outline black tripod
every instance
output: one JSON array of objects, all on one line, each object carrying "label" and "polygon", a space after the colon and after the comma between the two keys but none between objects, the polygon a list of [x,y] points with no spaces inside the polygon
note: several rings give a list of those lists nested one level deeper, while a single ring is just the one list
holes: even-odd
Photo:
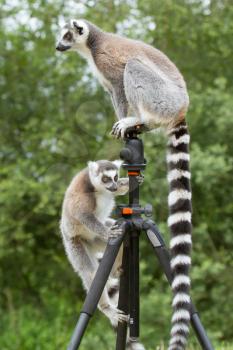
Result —
[{"label": "black tripod", "polygon": [[[149,217],[153,211],[151,205],[147,205],[143,209],[139,203],[139,188],[138,177],[146,165],[144,157],[143,145],[142,140],[137,137],[142,130],[139,128],[128,131],[125,142],[125,148],[121,151],[120,155],[124,162],[123,167],[128,171],[129,181],[129,204],[126,206],[119,206],[117,210],[119,218],[118,223],[122,228],[123,232],[122,236],[109,240],[103,257],[101,261],[90,289],[87,295],[78,321],[68,348],[68,350],[74,350],[78,349],[83,335],[90,319],[95,311],[104,288],[121,245],[123,242],[123,247],[122,274],[120,280],[120,289],[118,307],[121,310],[130,315],[129,322],[129,332],[131,341],[138,341],[139,337],[139,237],[141,232],[144,231],[153,247],[156,255],[169,283],[172,281],[172,274],[170,268],[170,259],[169,254],[162,237],[154,221],[142,219],[142,213]],[[202,349],[207,350],[214,350],[202,325],[197,312],[193,304],[191,304],[191,323]],[[126,346],[127,326],[127,322],[118,323],[116,346],[116,350],[124,350]]]}]

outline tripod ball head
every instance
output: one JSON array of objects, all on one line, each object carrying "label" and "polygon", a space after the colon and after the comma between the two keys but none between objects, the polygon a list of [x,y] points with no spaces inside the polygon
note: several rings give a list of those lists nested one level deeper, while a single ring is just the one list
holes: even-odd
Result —
[{"label": "tripod ball head", "polygon": [[123,148],[120,152],[120,158],[125,161],[128,162],[130,162],[132,158],[133,157],[132,152],[129,148]]},{"label": "tripod ball head", "polygon": [[146,162],[144,158],[144,151],[143,144],[142,140],[137,137],[137,136],[133,135],[126,138],[125,143],[125,147],[121,150],[120,154],[120,158],[125,162],[122,166],[123,168],[128,169],[141,170],[145,168],[146,166]]}]

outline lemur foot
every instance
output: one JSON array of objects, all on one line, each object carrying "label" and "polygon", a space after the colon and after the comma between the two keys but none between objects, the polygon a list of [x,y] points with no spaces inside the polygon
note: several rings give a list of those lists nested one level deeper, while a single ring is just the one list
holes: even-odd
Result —
[{"label": "lemur foot", "polygon": [[122,310],[118,309],[116,309],[115,315],[113,315],[112,321],[112,325],[115,327],[117,327],[118,323],[127,322],[128,324],[129,319],[129,315],[126,315]]},{"label": "lemur foot", "polygon": [[127,322],[128,324],[129,319],[129,315],[126,315],[122,310],[118,309],[117,310],[117,316],[118,322]]},{"label": "lemur foot", "polygon": [[111,134],[117,138],[121,138],[123,139],[125,135],[126,131],[128,128],[136,126],[136,125],[141,122],[135,117],[127,117],[120,120],[114,124],[112,129]]},{"label": "lemur foot", "polygon": [[102,308],[102,312],[108,317],[113,327],[116,328],[118,324],[118,322],[128,322],[129,318],[129,316],[125,314],[122,310],[120,310],[115,307],[111,305],[109,305]]}]

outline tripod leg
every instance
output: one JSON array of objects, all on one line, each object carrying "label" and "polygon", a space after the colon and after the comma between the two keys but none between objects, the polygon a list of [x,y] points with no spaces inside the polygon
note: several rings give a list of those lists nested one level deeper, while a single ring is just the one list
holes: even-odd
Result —
[{"label": "tripod leg", "polygon": [[[169,283],[172,284],[172,274],[170,266],[170,258],[168,250],[166,247],[162,237],[157,227],[153,221],[149,220],[145,222],[144,221],[144,225],[143,229],[147,232],[147,236],[153,247],[156,255],[163,269]],[[191,324],[197,336],[199,342],[203,350],[213,350],[213,347],[209,339],[201,322],[195,306],[191,303],[190,315],[191,317]]]},{"label": "tripod leg", "polygon": [[139,337],[139,314],[140,310],[139,297],[139,231],[133,231],[130,236],[130,288],[129,292],[130,304],[130,322],[129,326],[130,330],[130,338],[136,341]]},{"label": "tripod leg", "polygon": [[[120,279],[120,284],[119,297],[118,308],[123,311],[124,311],[125,315],[129,313],[129,238],[127,234],[124,241],[123,255],[122,262],[122,273]],[[120,322],[122,323],[118,323],[117,332],[116,346],[116,350],[125,350],[127,333],[127,322]]]},{"label": "tripod leg", "polygon": [[202,347],[202,349],[207,350],[213,350],[213,347],[209,339],[203,326],[199,317],[198,313],[195,308],[194,305],[191,305],[191,323],[199,342]]},{"label": "tripod leg", "polygon": [[79,347],[83,335],[91,317],[94,313],[96,309],[109,276],[113,265],[119,250],[124,237],[125,231],[125,226],[121,229],[123,229],[123,234],[119,237],[112,239],[110,239],[108,243],[102,259],[98,268],[95,276],[89,291],[87,294],[81,313],[81,314],[74,331],[69,345],[68,346],[68,350],[75,350]]}]

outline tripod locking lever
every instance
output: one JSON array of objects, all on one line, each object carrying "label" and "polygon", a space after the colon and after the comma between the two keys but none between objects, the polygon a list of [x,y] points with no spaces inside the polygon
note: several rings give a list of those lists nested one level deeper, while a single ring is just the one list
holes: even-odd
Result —
[{"label": "tripod locking lever", "polygon": [[143,208],[139,206],[134,207],[121,205],[117,206],[116,211],[115,211],[118,217],[119,216],[128,217],[134,215],[139,215],[143,214],[147,217],[153,216],[152,215],[152,205],[150,204],[146,204],[144,208]]},{"label": "tripod locking lever", "polygon": [[151,217],[152,216],[153,208],[151,204],[146,204],[144,208],[144,213],[146,217]]}]

